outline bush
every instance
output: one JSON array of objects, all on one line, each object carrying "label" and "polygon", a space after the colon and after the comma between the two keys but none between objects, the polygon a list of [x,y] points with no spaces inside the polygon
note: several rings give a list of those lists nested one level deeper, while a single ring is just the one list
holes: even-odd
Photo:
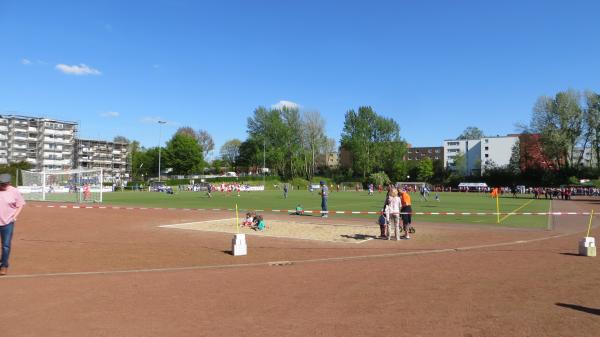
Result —
[{"label": "bush", "polygon": [[306,180],[301,178],[295,178],[290,182],[289,182],[291,186],[293,186],[294,189],[304,190],[308,189],[308,184],[310,183]]},{"label": "bush", "polygon": [[369,181],[373,183],[373,184],[377,186],[380,185],[384,186],[390,183],[391,182],[389,178],[386,173],[382,171],[377,173],[372,173],[369,178]]}]

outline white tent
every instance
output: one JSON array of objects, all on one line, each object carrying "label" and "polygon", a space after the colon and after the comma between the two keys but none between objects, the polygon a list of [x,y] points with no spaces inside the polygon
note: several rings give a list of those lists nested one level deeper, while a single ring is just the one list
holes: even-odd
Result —
[{"label": "white tent", "polygon": [[485,183],[469,183],[463,182],[458,185],[459,188],[486,188],[489,186]]}]

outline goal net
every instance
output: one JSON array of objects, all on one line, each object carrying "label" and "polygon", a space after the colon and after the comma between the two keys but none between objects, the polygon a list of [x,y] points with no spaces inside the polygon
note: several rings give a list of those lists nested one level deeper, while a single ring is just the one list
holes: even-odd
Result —
[{"label": "goal net", "polygon": [[103,198],[103,192],[112,191],[111,187],[103,187],[102,169],[72,169],[74,170],[49,171],[37,172],[21,170],[22,184],[18,188],[26,200],[52,201],[63,202],[88,203],[101,203]]},{"label": "goal net", "polygon": [[339,184],[342,191],[361,191],[363,190],[363,186],[361,182],[342,182]]},{"label": "goal net", "polygon": [[422,188],[425,187],[428,189],[426,190],[430,192],[433,190],[431,185],[429,183],[423,182],[397,182],[395,186],[399,188],[403,188],[410,192],[417,192],[421,191]]}]

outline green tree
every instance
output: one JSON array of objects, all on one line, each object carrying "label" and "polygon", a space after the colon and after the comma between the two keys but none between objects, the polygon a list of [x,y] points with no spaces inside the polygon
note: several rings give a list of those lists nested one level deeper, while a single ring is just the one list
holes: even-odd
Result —
[{"label": "green tree", "polygon": [[158,174],[158,147],[155,147],[147,149],[139,146],[139,142],[135,141],[130,144],[132,147],[132,151],[131,155],[132,157],[133,175],[135,179],[146,179],[150,177]]},{"label": "green tree", "polygon": [[287,159],[285,155],[286,149],[286,128],[281,115],[281,111],[274,109],[269,110],[263,107],[258,107],[254,112],[253,116],[248,118],[248,133],[253,142],[257,143],[262,145],[266,152],[266,166],[281,175],[285,175],[285,168]]},{"label": "green tree", "polygon": [[216,174],[224,174],[226,168],[230,165],[227,161],[220,159],[214,159],[211,163],[211,170]]},{"label": "green tree", "polygon": [[239,153],[236,164],[237,167],[243,167],[247,169],[247,171],[254,172],[258,172],[258,168],[262,167],[263,161],[263,144],[258,142],[255,138],[249,138],[240,144]]},{"label": "green tree", "polygon": [[353,166],[354,172],[361,174],[364,180],[371,173],[380,169],[386,169],[390,171],[398,168],[398,162],[401,161],[405,153],[406,146],[400,137],[398,124],[392,119],[379,116],[370,106],[359,107],[358,111],[350,110],[346,113],[341,140],[341,146],[351,152],[353,157]]},{"label": "green tree", "polygon": [[317,163],[317,157],[321,152],[324,156],[327,152],[325,149],[331,144],[328,144],[328,139],[325,134],[325,122],[324,120],[318,111],[309,111],[302,114],[302,130],[303,132],[302,136],[304,143],[305,150],[304,153],[304,171],[306,178],[310,181],[315,174]]},{"label": "green tree", "polygon": [[[14,186],[18,186],[22,184],[22,177],[21,170],[29,170],[33,167],[31,164],[25,161],[21,161],[19,162],[15,162],[8,164],[0,164],[0,174],[7,173],[11,175],[11,184]],[[18,176],[19,181],[16,180]]]},{"label": "green tree", "polygon": [[130,141],[127,137],[118,135],[113,138],[113,142],[118,143],[122,143],[129,144],[130,142]]},{"label": "green tree", "polygon": [[[591,91],[586,91],[584,95],[585,97],[585,107],[584,114],[586,134],[586,139],[589,139],[593,155],[595,156],[596,168],[600,168],[600,95]],[[578,164],[581,160],[581,157],[578,161]]]},{"label": "green tree", "polygon": [[456,175],[463,177],[466,175],[467,167],[467,160],[465,154],[461,152],[461,153],[456,154],[453,158],[453,160],[451,166],[451,171]]},{"label": "green tree", "polygon": [[478,128],[473,126],[469,126],[455,139],[460,140],[465,140],[480,139],[485,137],[485,136],[482,130]]},{"label": "green tree", "polygon": [[370,174],[369,179],[374,185],[386,185],[390,183],[391,181],[387,174],[383,171],[379,172]]},{"label": "green tree", "polygon": [[540,133],[544,154],[559,168],[563,166],[569,167],[574,161],[575,148],[583,133],[584,121],[583,110],[580,103],[580,93],[574,90],[565,91],[557,93],[554,98],[543,96],[539,97],[534,107],[530,128],[533,133]]},{"label": "green tree", "polygon": [[434,175],[433,164],[432,160],[429,158],[425,158],[421,160],[420,159],[418,166],[417,180],[424,182],[429,182],[433,176]]},{"label": "green tree", "polygon": [[204,158],[207,158],[210,152],[214,150],[214,142],[212,136],[205,130],[201,129],[196,132],[196,138],[203,151],[203,154]]},{"label": "green tree", "polygon": [[511,156],[509,160],[509,163],[507,167],[508,171],[516,175],[520,174],[520,141],[517,140],[511,149]]},{"label": "green tree", "polygon": [[167,142],[167,146],[165,150],[165,167],[169,167],[173,169],[173,174],[187,174],[202,172],[204,162],[202,153],[202,149],[194,138],[186,134],[181,133],[177,133]]},{"label": "green tree", "polygon": [[220,151],[221,158],[227,163],[229,167],[235,170],[235,165],[239,156],[240,151],[241,141],[237,139],[233,139],[224,143],[221,148]]}]

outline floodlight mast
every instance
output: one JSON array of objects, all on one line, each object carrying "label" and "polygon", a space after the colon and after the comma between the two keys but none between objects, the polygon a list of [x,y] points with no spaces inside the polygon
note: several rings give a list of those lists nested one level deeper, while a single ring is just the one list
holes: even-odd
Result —
[{"label": "floodlight mast", "polygon": [[267,190],[266,189],[265,176],[265,172],[266,154],[266,141],[267,140],[263,139],[263,166],[262,170],[263,176],[263,191]]},{"label": "floodlight mast", "polygon": [[162,125],[167,123],[164,121],[158,120],[159,128],[159,149],[158,147],[159,152],[158,169],[158,182],[162,181],[161,180],[161,147],[162,129]]}]

